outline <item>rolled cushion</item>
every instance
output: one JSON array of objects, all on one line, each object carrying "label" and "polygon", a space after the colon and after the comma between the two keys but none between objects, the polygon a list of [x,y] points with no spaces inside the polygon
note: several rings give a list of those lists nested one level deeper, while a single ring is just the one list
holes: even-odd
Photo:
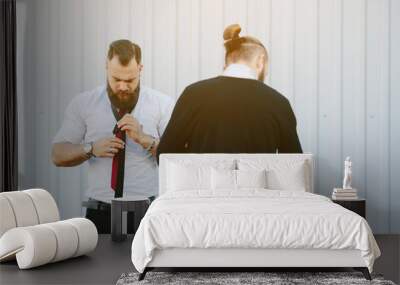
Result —
[{"label": "rolled cushion", "polygon": [[8,230],[17,227],[16,222],[12,207],[8,199],[0,194],[0,237]]},{"label": "rolled cushion", "polygon": [[50,193],[42,189],[28,189],[30,190],[5,192],[0,193],[0,237],[8,230],[15,227],[22,227],[58,221],[60,217],[57,205]]},{"label": "rolled cushion", "polygon": [[8,200],[13,211],[15,221],[17,227],[31,226],[39,223],[38,216],[34,205],[32,200],[29,195],[21,191],[15,191],[11,192],[4,192],[0,194]]},{"label": "rolled cushion", "polygon": [[20,269],[25,269],[37,266],[51,262],[57,250],[57,242],[53,232],[48,228],[41,225],[34,226],[14,228],[6,232],[0,239],[0,261],[14,259],[15,256]]},{"label": "rolled cushion", "polygon": [[68,223],[74,227],[78,234],[78,246],[76,251],[74,257],[82,255],[95,249],[98,239],[98,234],[96,226],[89,220],[85,218],[73,218],[62,222]]},{"label": "rolled cushion", "polygon": [[33,202],[38,216],[39,224],[49,223],[59,221],[60,217],[57,205],[55,201],[50,193],[43,189],[28,189],[28,190],[21,191],[29,195]]},{"label": "rolled cushion", "polygon": [[56,252],[54,257],[50,262],[55,262],[69,258],[75,255],[79,245],[79,241],[78,232],[74,229],[71,228],[71,224],[67,223],[64,221],[57,222],[45,224],[42,226],[49,228],[55,236],[57,244]]},{"label": "rolled cushion", "polygon": [[15,256],[20,269],[27,269],[77,256],[85,254],[95,249],[98,239],[97,229],[91,221],[84,218],[75,218],[73,219],[26,227],[18,227],[7,231],[0,239],[0,261],[12,259]]}]

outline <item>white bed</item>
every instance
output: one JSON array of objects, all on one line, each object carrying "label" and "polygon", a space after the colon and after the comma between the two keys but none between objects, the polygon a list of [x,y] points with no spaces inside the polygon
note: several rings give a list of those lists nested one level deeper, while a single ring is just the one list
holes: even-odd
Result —
[{"label": "white bed", "polygon": [[[147,270],[157,267],[343,267],[360,268],[368,279],[372,270],[374,261],[381,254],[366,220],[350,211],[332,202],[326,197],[314,194],[313,159],[311,154],[165,154],[160,156],[159,177],[160,196],[152,203],[139,227],[132,244],[132,261],[137,270],[142,273],[139,279],[143,279]],[[267,182],[264,186],[260,185],[265,178]],[[210,178],[208,170],[212,167]]]}]

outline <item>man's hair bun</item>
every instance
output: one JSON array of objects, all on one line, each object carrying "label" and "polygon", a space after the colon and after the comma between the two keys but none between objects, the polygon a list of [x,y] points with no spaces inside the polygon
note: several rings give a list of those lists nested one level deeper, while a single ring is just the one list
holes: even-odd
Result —
[{"label": "man's hair bun", "polygon": [[224,46],[226,51],[225,56],[225,62],[228,62],[228,58],[230,61],[234,61],[240,58],[251,58],[255,53],[257,51],[262,50],[267,58],[267,52],[265,48],[261,42],[257,39],[253,37],[249,36],[240,36],[241,28],[239,24],[233,24],[226,27],[223,34],[224,42]]},{"label": "man's hair bun", "polygon": [[239,24],[232,24],[225,28],[223,35],[224,40],[226,41],[235,39],[239,38],[239,35],[241,31],[241,28]]}]

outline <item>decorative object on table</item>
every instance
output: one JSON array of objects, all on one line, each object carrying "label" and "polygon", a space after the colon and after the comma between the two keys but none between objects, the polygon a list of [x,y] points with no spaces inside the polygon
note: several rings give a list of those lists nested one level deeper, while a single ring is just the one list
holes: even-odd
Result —
[{"label": "decorative object on table", "polygon": [[348,156],[345,161],[344,164],[344,173],[343,184],[343,188],[334,188],[332,195],[332,199],[335,200],[357,200],[358,198],[357,189],[353,188],[352,187],[352,163],[350,157]]},{"label": "decorative object on table", "polygon": [[392,281],[384,279],[382,275],[372,274],[373,281],[365,280],[360,272],[149,272],[147,278],[138,282],[138,277],[139,273],[134,273],[122,274],[115,285],[130,285],[157,284],[159,285],[190,284],[194,283],[199,284],[211,284],[215,285],[236,284],[240,285],[263,284],[270,285],[285,284],[345,284],[352,284],[356,285],[360,284],[396,285]]},{"label": "decorative object on table", "polygon": [[364,218],[366,217],[366,200],[364,199],[354,199],[350,200],[340,199],[333,199],[332,201],[337,204],[338,204],[347,209],[359,215]]},{"label": "decorative object on table", "polygon": [[124,212],[134,212],[134,233],[139,226],[141,220],[145,214],[150,202],[149,197],[137,196],[130,196],[113,199],[111,202],[111,234],[112,240],[117,242],[126,240],[127,235],[126,224],[127,221],[123,219]]},{"label": "decorative object on table", "polygon": [[352,185],[351,187],[352,181],[352,163],[350,157],[348,156],[345,161],[344,164],[344,174],[343,185],[343,189],[352,189]]},{"label": "decorative object on table", "polygon": [[26,269],[82,255],[94,250],[97,244],[98,238],[97,230],[95,226],[90,220],[83,218],[76,218],[60,221],[58,208],[53,198],[46,190],[40,189],[28,189],[30,190],[6,192],[0,193],[0,206],[1,212],[0,235],[0,261],[7,261],[16,259],[20,269]]}]

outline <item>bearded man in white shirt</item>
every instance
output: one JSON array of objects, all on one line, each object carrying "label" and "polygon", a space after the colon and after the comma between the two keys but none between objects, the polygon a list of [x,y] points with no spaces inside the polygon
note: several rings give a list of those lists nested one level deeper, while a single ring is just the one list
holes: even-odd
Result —
[{"label": "bearded man in white shirt", "polygon": [[[85,194],[91,201],[97,203],[96,209],[87,209],[86,217],[92,220],[98,228],[99,233],[110,233],[110,210],[109,203],[114,197],[141,196],[152,198],[158,194],[158,168],[155,158],[159,140],[165,129],[174,106],[174,101],[169,97],[159,92],[146,87],[140,84],[140,76],[143,66],[141,62],[141,50],[138,45],[128,40],[118,40],[110,44],[106,63],[107,79],[107,85],[78,95],[71,101],[66,110],[63,123],[53,141],[52,158],[55,166],[77,166],[87,161],[89,165],[88,174],[88,188]],[[133,224],[128,215],[128,232]]]}]

